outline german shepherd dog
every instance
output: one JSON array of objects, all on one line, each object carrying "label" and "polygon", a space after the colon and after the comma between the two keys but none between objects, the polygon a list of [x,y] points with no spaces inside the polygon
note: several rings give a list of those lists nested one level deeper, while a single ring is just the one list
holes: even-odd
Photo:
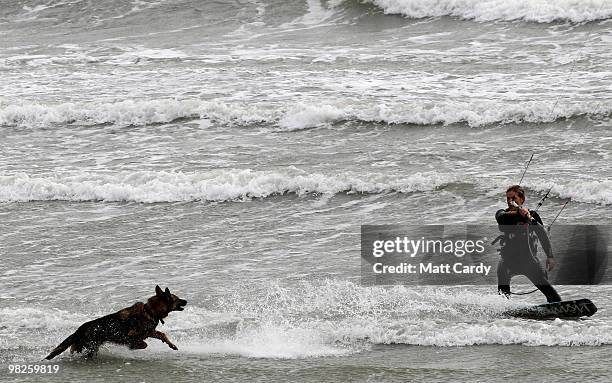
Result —
[{"label": "german shepherd dog", "polygon": [[95,356],[100,346],[106,342],[110,342],[122,345],[126,345],[131,349],[145,349],[148,345],[144,340],[150,337],[158,339],[165,343],[174,350],[179,350],[168,338],[166,334],[156,330],[158,323],[164,323],[163,319],[172,311],[182,311],[187,302],[170,293],[168,287],[163,292],[160,287],[156,286],[155,295],[148,299],[147,303],[138,302],[117,312],[82,324],[77,330],[54,349],[45,359],[49,360],[60,354],[70,347],[72,352],[85,353],[88,358]]}]

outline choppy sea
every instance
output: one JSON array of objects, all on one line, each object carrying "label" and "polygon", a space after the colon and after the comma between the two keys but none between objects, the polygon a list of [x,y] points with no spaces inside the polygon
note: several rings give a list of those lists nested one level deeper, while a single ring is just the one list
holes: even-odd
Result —
[{"label": "choppy sea", "polygon": [[[590,319],[543,321],[511,319],[500,314],[509,308],[544,301],[537,293],[507,301],[496,295],[495,286],[361,286],[359,236],[361,224],[494,223],[494,212],[505,205],[505,187],[518,182],[529,158],[534,155],[523,181],[531,207],[550,190],[539,214],[550,223],[569,199],[555,224],[610,224],[612,220],[612,1],[295,0],[162,1],[0,0],[0,376],[25,381],[295,381],[609,381],[612,355],[611,286],[559,286],[563,298],[591,298],[600,310]],[[162,329],[180,348],[175,352],[153,339],[144,351],[107,345],[92,362],[67,353],[53,361],[62,368],[56,376],[8,375],[9,364],[36,363],[80,324],[150,297],[157,283],[189,301],[186,311],[171,313]]]}]

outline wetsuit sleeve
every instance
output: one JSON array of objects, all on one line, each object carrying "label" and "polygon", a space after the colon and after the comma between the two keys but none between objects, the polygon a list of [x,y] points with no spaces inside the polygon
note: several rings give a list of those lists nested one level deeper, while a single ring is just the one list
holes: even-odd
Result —
[{"label": "wetsuit sleeve", "polygon": [[498,224],[499,225],[512,225],[516,224],[516,218],[515,214],[512,214],[508,212],[503,209],[501,209],[496,212],[495,217]]},{"label": "wetsuit sleeve", "polygon": [[534,211],[529,211],[534,219],[534,223],[531,226],[535,231],[542,246],[547,258],[553,258],[553,254],[552,247],[548,233],[544,226],[543,227],[542,221],[538,214]]}]

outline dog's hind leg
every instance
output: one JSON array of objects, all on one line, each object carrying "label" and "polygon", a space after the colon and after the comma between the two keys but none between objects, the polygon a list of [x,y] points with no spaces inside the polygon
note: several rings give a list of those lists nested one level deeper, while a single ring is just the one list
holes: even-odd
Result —
[{"label": "dog's hind leg", "polygon": [[98,353],[99,348],[101,344],[96,342],[94,343],[89,343],[83,346],[83,350],[85,353],[85,357],[89,359],[96,357]]}]

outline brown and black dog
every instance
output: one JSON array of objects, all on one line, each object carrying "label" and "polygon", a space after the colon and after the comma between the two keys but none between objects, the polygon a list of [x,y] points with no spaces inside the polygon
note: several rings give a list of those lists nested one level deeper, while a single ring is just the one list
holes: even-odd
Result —
[{"label": "brown and black dog", "polygon": [[45,359],[49,360],[63,352],[70,346],[71,352],[86,353],[87,357],[93,357],[103,343],[110,342],[122,345],[126,345],[131,349],[143,349],[147,347],[145,339],[150,337],[158,339],[165,343],[174,350],[178,349],[168,338],[164,333],[156,330],[158,323],[164,323],[163,319],[172,311],[182,311],[187,302],[170,293],[167,287],[164,292],[157,285],[155,289],[156,295],[148,299],[147,303],[138,302],[131,306],[114,313],[82,324],[79,328],[52,351]]}]

